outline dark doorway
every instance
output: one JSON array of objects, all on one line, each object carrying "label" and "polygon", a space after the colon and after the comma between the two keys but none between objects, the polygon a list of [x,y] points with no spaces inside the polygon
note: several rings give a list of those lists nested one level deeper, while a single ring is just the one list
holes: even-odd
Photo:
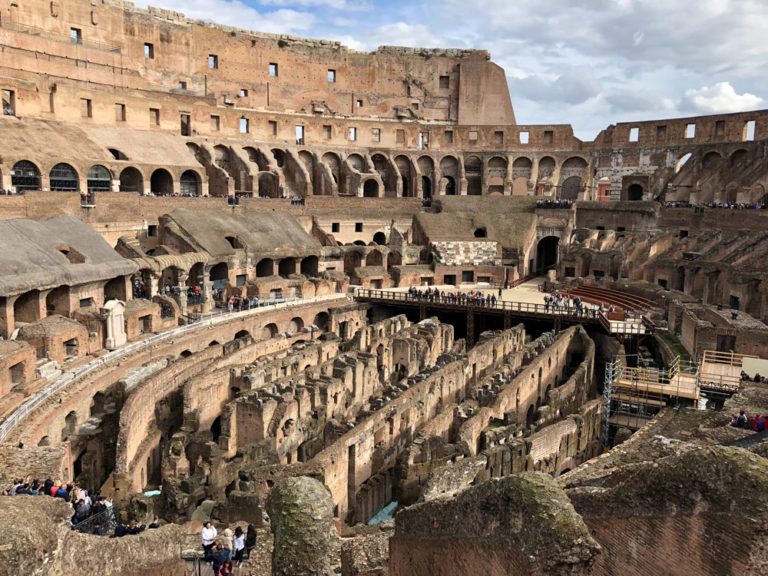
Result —
[{"label": "dark doorway", "polygon": [[549,236],[540,240],[537,247],[536,272],[540,274],[545,272],[556,265],[558,260],[558,254],[559,238],[554,236]]},{"label": "dark doorway", "polygon": [[629,186],[627,194],[627,200],[632,201],[642,201],[643,197],[644,191],[642,186],[638,184],[634,184]]}]

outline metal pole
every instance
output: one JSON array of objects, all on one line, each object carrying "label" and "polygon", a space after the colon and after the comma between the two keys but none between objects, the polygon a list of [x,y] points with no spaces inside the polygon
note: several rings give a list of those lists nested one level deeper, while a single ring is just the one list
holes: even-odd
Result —
[{"label": "metal pole", "polygon": [[604,449],[608,447],[610,431],[611,393],[612,395],[612,384],[615,378],[618,360],[611,362],[607,362],[606,365],[603,394],[603,416],[602,439],[602,448]]}]

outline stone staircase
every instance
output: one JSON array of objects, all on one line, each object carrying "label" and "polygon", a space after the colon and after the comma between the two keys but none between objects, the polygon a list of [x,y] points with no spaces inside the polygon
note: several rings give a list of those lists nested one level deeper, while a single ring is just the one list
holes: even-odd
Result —
[{"label": "stone staircase", "polygon": [[61,376],[62,372],[57,362],[46,359],[42,359],[37,361],[36,368],[36,374],[38,378],[42,378],[48,380],[52,380]]}]

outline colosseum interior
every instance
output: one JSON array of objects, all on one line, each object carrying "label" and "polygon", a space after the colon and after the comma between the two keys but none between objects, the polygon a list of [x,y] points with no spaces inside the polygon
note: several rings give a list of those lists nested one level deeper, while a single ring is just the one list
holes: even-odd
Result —
[{"label": "colosseum interior", "polygon": [[[256,545],[235,574],[441,575],[486,574],[702,575],[763,574],[768,566],[768,444],[756,417],[768,412],[768,390],[759,375],[768,352],[768,111],[612,124],[591,141],[577,139],[570,125],[518,125],[504,72],[486,51],[382,47],[368,54],[332,42],[261,33],[190,20],[179,13],[112,0],[0,0],[0,131],[0,236],[7,245],[0,254],[0,485],[17,495],[0,499],[0,574],[213,575],[202,548],[200,527],[209,520],[219,530],[255,527]],[[85,489],[92,503],[84,515],[75,501],[27,494],[35,480]],[[125,523],[150,524],[160,527],[110,539]],[[744,409],[748,426],[728,425]]]}]

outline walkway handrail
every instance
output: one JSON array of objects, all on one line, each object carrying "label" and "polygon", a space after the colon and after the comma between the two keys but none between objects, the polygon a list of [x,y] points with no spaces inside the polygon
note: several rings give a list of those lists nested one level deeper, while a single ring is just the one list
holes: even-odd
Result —
[{"label": "walkway handrail", "polygon": [[290,307],[296,305],[301,305],[335,299],[346,298],[342,293],[303,299],[299,298],[271,299],[268,304],[239,312],[223,313],[203,321],[199,321],[146,338],[110,352],[84,366],[79,367],[65,373],[50,385],[29,398],[0,424],[0,442],[5,441],[9,434],[25,417],[49,398],[69,385],[73,381],[89,374],[105,364],[117,360],[122,357],[173,337],[183,335],[201,328],[211,326],[232,320],[234,316],[247,316],[252,315],[267,308]]}]

